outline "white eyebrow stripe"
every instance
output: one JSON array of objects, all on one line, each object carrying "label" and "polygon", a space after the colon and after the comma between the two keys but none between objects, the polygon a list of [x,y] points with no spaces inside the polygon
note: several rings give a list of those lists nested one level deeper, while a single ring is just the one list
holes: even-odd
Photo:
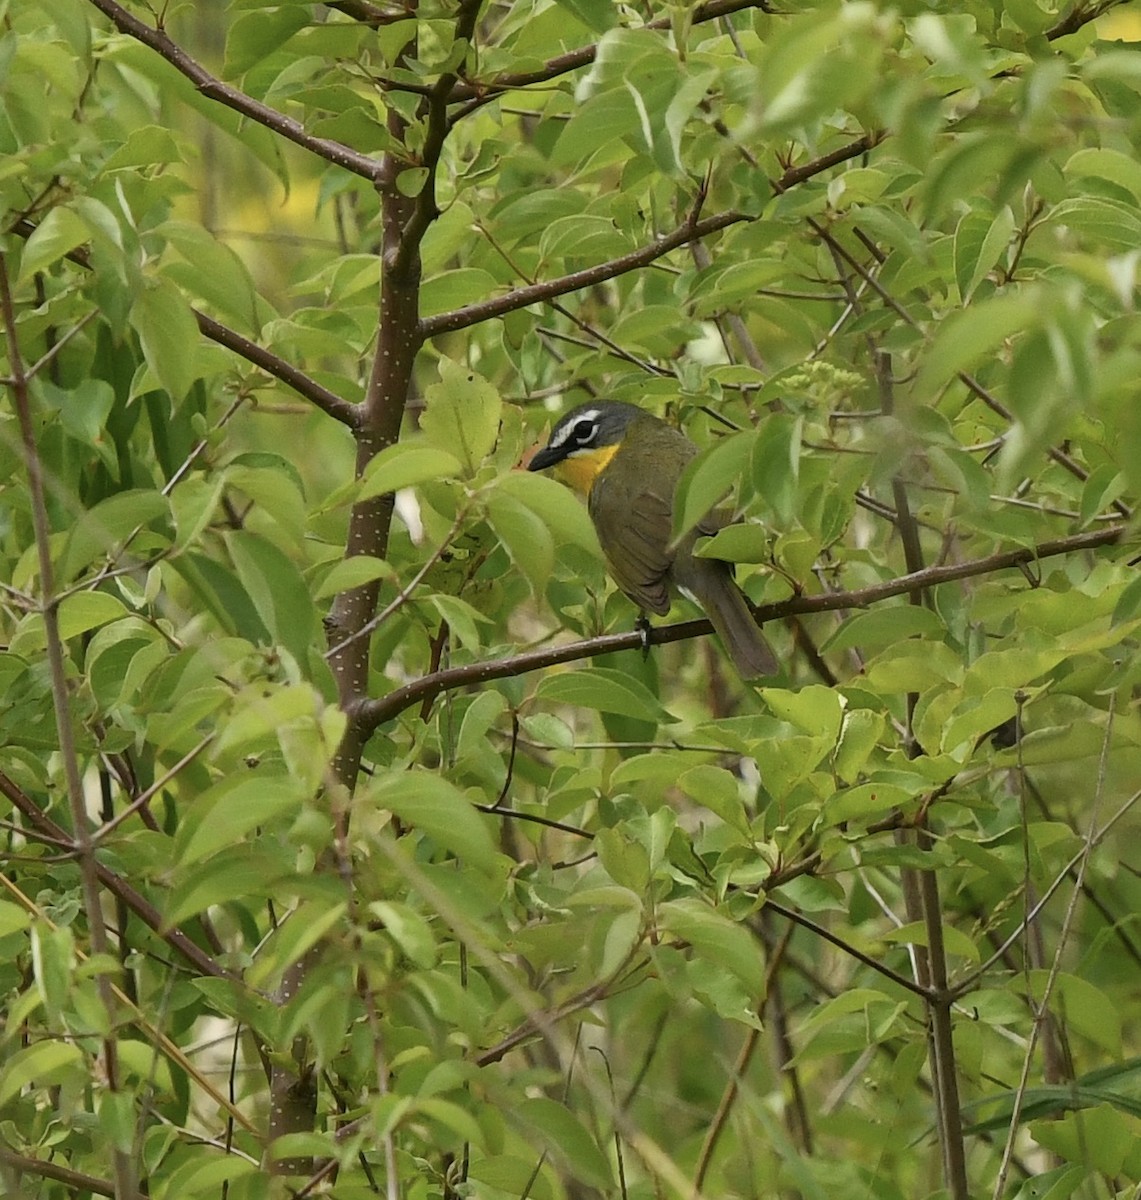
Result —
[{"label": "white eyebrow stripe", "polygon": [[580,421],[597,421],[600,415],[600,410],[590,409],[576,415],[573,420],[567,421],[562,427],[555,430],[549,442],[549,448],[557,448],[563,445],[571,435],[572,431],[576,428]]}]

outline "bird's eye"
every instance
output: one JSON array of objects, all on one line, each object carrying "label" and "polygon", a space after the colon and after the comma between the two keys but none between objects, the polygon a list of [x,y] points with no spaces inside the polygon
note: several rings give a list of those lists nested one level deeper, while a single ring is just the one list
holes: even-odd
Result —
[{"label": "bird's eye", "polygon": [[571,430],[569,440],[575,445],[581,447],[590,445],[594,440],[598,432],[598,422],[592,418],[588,418],[577,421]]}]

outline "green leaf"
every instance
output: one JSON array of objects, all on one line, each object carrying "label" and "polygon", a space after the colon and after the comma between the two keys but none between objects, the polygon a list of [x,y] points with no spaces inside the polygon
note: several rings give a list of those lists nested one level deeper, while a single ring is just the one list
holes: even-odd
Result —
[{"label": "green leaf", "polygon": [[127,615],[127,610],[121,600],[105,592],[81,591],[65,597],[59,607],[59,632],[61,637],[66,640]]},{"label": "green leaf", "polygon": [[463,863],[488,873],[496,873],[499,868],[498,855],[484,819],[472,806],[468,798],[453,785],[440,777],[425,771],[389,773],[373,783],[367,792],[368,798],[379,807],[390,810],[404,822],[422,831],[441,847],[455,854]]},{"label": "green leaf", "polygon": [[915,397],[925,403],[940,392],[961,371],[970,371],[985,357],[991,354],[1009,338],[1037,327],[1042,319],[1042,295],[1032,287],[1017,292],[1000,295],[954,313],[942,322],[922,363],[913,389]]},{"label": "green leaf", "polygon": [[0,901],[0,938],[4,938],[23,931],[29,928],[31,921],[29,914],[22,908],[8,901]]},{"label": "green leaf", "polygon": [[106,1091],[97,1100],[97,1117],[101,1143],[105,1146],[129,1154],[133,1146],[136,1125],[133,1101],[129,1094],[119,1091],[114,1092]]},{"label": "green leaf", "polygon": [[208,477],[192,476],[184,480],[172,492],[170,498],[171,512],[176,530],[175,549],[181,552],[196,543],[214,518],[225,489],[225,478],[218,473]]},{"label": "green leaf", "polygon": [[615,883],[637,895],[644,893],[649,884],[651,873],[651,866],[648,852],[641,842],[624,827],[604,828],[595,835],[593,847],[603,868]]},{"label": "green leaf", "polygon": [[868,782],[836,792],[825,804],[823,819],[827,825],[837,825],[849,821],[861,821],[880,816],[916,801],[918,797],[904,788],[893,784],[880,782]]},{"label": "green leaf", "polygon": [[844,709],[842,698],[833,689],[819,685],[810,685],[797,692],[774,688],[762,688],[760,693],[767,707],[779,718],[790,723],[807,734],[834,742],[839,736]]},{"label": "green leaf", "polygon": [[317,635],[318,619],[307,586],[296,566],[276,545],[249,531],[237,530],[229,533],[226,539],[237,573],[259,616],[275,641],[286,648],[300,664],[305,665]]},{"label": "green leaf", "polygon": [[517,1196],[527,1195],[537,1200],[555,1200],[555,1194],[547,1175],[542,1172],[536,1173],[534,1156],[526,1157],[503,1154],[483,1156],[472,1155],[469,1171],[470,1178],[496,1192],[503,1192]]},{"label": "green leaf", "polygon": [[224,477],[228,486],[241,492],[256,503],[263,517],[273,522],[287,546],[302,542],[306,535],[308,518],[301,480],[292,464],[282,456],[267,452],[242,454],[225,468]]},{"label": "green leaf", "polygon": [[116,459],[107,443],[106,427],[116,401],[113,389],[104,380],[86,380],[73,390],[59,388],[47,380],[39,380],[45,402],[58,410],[63,428],[71,436],[96,450],[110,469],[116,466]]},{"label": "green leaf", "polygon": [[[1024,1181],[1014,1195],[1012,1200],[1068,1200],[1089,1176],[1085,1165],[1069,1165],[1042,1172],[1035,1172],[1033,1177]],[[1047,1134],[1043,1136],[1042,1143],[1046,1148],[1050,1148],[1051,1137]]]},{"label": "green leaf", "polygon": [[839,652],[854,648],[866,650],[887,646],[906,639],[919,636],[944,637],[946,628],[936,613],[926,607],[915,605],[888,604],[850,617],[821,646],[821,652]]},{"label": "green leaf", "polygon": [[463,466],[466,474],[471,477],[494,447],[498,435],[501,409],[501,401],[495,388],[480,375],[445,357],[439,360],[440,381],[426,388],[426,408],[421,418],[421,429],[430,444],[455,456]]},{"label": "green leaf", "polygon": [[88,240],[90,233],[87,223],[69,207],[58,205],[50,208],[47,214],[28,238],[24,246],[20,261],[20,271],[16,281],[17,286],[22,285]]},{"label": "green leaf", "polygon": [[495,490],[511,497],[540,518],[554,536],[557,545],[571,544],[579,546],[601,558],[601,553],[596,534],[585,506],[570,496],[565,486],[541,474],[521,470],[509,472],[495,480]]},{"label": "green leaf", "polygon": [[513,1122],[521,1126],[535,1142],[544,1147],[571,1175],[592,1187],[609,1191],[614,1185],[609,1160],[602,1154],[590,1133],[566,1107],[546,1097],[530,1097],[519,1102],[509,1115]]},{"label": "green leaf", "polygon": [[57,569],[61,580],[69,582],[101,555],[113,555],[137,529],[144,528],[169,513],[168,500],[157,490],[130,489],[111,495],[83,513],[71,527]]},{"label": "green leaf", "polygon": [[[971,938],[955,927],[944,924],[942,928],[943,943],[949,953],[965,958],[974,963],[980,962],[981,958],[978,948]],[[928,931],[924,922],[914,922],[883,933],[882,938],[886,942],[930,947],[930,940]]]},{"label": "green leaf", "polygon": [[310,13],[304,6],[283,5],[270,8],[259,7],[253,11],[241,13],[230,24],[225,46],[224,77],[232,79],[240,76],[261,62],[291,38],[311,20]]},{"label": "green leaf", "polygon": [[287,775],[271,775],[259,770],[250,777],[230,776],[218,784],[201,792],[180,826],[175,845],[175,853],[180,865],[202,861],[226,847],[236,845],[252,830],[270,823],[280,816],[297,812],[304,798],[302,791]]},{"label": "green leaf", "polygon": [[1077,1170],[1084,1173],[1092,1169],[1113,1177],[1123,1173],[1136,1180],[1139,1159],[1136,1108],[1132,1107],[1132,1119],[1119,1109],[1121,1101],[1116,1096],[1112,1101],[1081,1108],[1079,1112],[1067,1113],[1060,1122],[1035,1122],[1031,1128],[1036,1141],[1063,1158],[1078,1163]]},{"label": "green leaf", "polygon": [[570,13],[592,32],[596,34],[604,34],[615,24],[616,14],[612,3],[607,0],[556,0],[557,4]]},{"label": "green leaf", "polygon": [[1141,219],[1135,205],[1108,199],[1086,196],[1065,199],[1049,212],[1048,221],[1051,225],[1062,226],[1088,241],[1095,247],[1103,247],[1116,251],[1127,252],[1141,245]]},{"label": "green leaf", "polygon": [[731,489],[743,472],[755,445],[757,435],[753,430],[719,439],[703,451],[686,466],[678,485],[674,508],[672,541],[678,541],[715,507],[726,499]]},{"label": "green leaf", "polygon": [[657,909],[658,921],[661,929],[690,944],[697,954],[711,963],[726,968],[743,983],[753,999],[759,997],[764,985],[764,961],[762,948],[744,926],[735,923],[705,903],[696,899],[681,899],[664,902]]},{"label": "green leaf", "polygon": [[839,738],[833,758],[833,768],[838,777],[846,784],[855,784],[887,728],[885,714],[866,709],[853,709],[845,712]]},{"label": "green leaf", "polygon": [[600,216],[577,213],[554,221],[545,228],[540,239],[540,252],[544,260],[559,262],[567,259],[598,258],[603,259],[617,257],[632,248],[627,239],[620,234],[612,221]]},{"label": "green leaf", "polygon": [[[153,1084],[160,1094],[172,1095],[174,1091],[170,1064],[153,1044],[129,1038],[120,1038],[117,1043],[118,1055],[125,1071],[141,1083]],[[134,1130],[134,1120],[132,1116],[131,1127]]]},{"label": "green leaf", "polygon": [[137,296],[130,312],[130,321],[138,333],[146,362],[155,377],[175,401],[182,400],[197,377],[196,351],[199,338],[198,328],[187,302],[176,286],[166,280],[153,278],[146,281]]},{"label": "green leaf", "polygon": [[444,271],[424,282],[420,291],[420,314],[423,319],[483,301],[496,294],[500,289],[499,281],[485,269],[468,267]]},{"label": "green leaf", "polygon": [[78,1081],[84,1074],[82,1050],[72,1042],[45,1040],[17,1050],[9,1055],[0,1070],[0,1108],[8,1104],[27,1086],[34,1083],[40,1087],[46,1087],[72,1079]]},{"label": "green leaf", "polygon": [[588,667],[566,672],[553,673],[545,676],[536,691],[536,697],[555,704],[568,704],[635,718],[656,724],[674,723],[676,719],[665,709],[644,685],[620,672],[608,668]]},{"label": "green leaf", "polygon": [[632,96],[627,90],[623,89],[599,93],[575,108],[560,132],[550,159],[554,167],[580,168],[596,156],[623,159],[629,155],[624,139],[641,134],[641,121]]},{"label": "green leaf", "polygon": [[326,599],[345,591],[349,591],[379,579],[392,578],[394,572],[392,567],[387,561],[366,555],[354,555],[335,563],[324,577],[314,593],[314,600]]},{"label": "green leaf", "polygon": [[710,538],[699,539],[694,553],[699,557],[716,559],[732,563],[769,563],[772,558],[772,548],[769,534],[765,527],[757,523],[735,523],[723,528]]},{"label": "green leaf", "polygon": [[754,490],[765,500],[784,525],[791,525],[795,519],[798,489],[803,418],[782,414],[775,414],[767,417],[757,433],[751,460],[751,471]]},{"label": "green leaf", "polygon": [[1127,481],[1123,473],[1118,470],[1114,464],[1102,464],[1091,472],[1082,489],[1080,505],[1081,523],[1083,527],[1090,525],[1100,513],[1127,492]]},{"label": "green leaf", "polygon": [[677,780],[678,786],[699,804],[708,809],[728,824],[744,834],[749,832],[749,821],[742,798],[740,781],[729,770],[709,764],[703,764],[686,770]]},{"label": "green leaf", "polygon": [[165,928],[174,927],[210,907],[234,902],[247,903],[255,898],[275,894],[285,873],[284,864],[267,848],[263,849],[252,840],[239,845],[225,848],[203,863],[195,865],[188,871],[182,873],[167,895],[164,916]]},{"label": "green leaf", "polygon": [[444,1126],[477,1151],[484,1148],[486,1141],[483,1131],[474,1116],[458,1104],[439,1097],[428,1096],[417,1098],[413,1111],[421,1113]]},{"label": "green leaf", "polygon": [[961,303],[966,304],[980,284],[997,264],[1009,245],[1015,229],[1014,215],[1009,206],[1004,206],[989,223],[981,213],[972,212],[963,217],[956,231],[955,240],[955,267]]},{"label": "green leaf", "polygon": [[[283,733],[306,725],[315,730],[333,709],[327,708],[324,700],[315,689],[303,683],[268,685],[264,681],[250,685],[235,695],[232,716],[219,733],[214,748],[215,755],[223,761],[241,756],[255,756],[265,751],[267,742],[277,744]],[[314,746],[306,745],[307,752],[314,754]]]},{"label": "green leaf", "polygon": [[188,1155],[180,1156],[177,1167],[166,1173],[166,1197],[193,1197],[203,1195],[217,1196],[227,1184],[257,1171],[257,1165],[247,1159],[212,1149],[208,1150],[201,1147],[190,1147]]},{"label": "green leaf", "polygon": [[172,130],[158,125],[146,125],[130,130],[124,143],[111,154],[103,164],[102,169],[104,173],[141,168],[152,168],[159,164],[181,163],[185,161],[179,141]]},{"label": "green leaf", "polygon": [[53,1022],[58,1021],[73,985],[73,974],[75,967],[75,950],[73,933],[69,927],[49,928],[44,921],[37,920],[32,926],[31,933],[32,963],[37,987],[43,1002],[45,1011]]},{"label": "green leaf", "polygon": [[445,622],[459,643],[470,650],[477,651],[484,645],[485,638],[481,630],[493,625],[492,619],[461,598],[443,593],[434,593],[428,598],[428,602]]},{"label": "green leaf", "polygon": [[247,974],[247,983],[252,987],[270,990],[280,985],[281,976],[289,966],[301,960],[307,952],[343,921],[348,905],[344,902],[329,904],[316,900],[305,900],[279,924],[259,954],[254,965]]},{"label": "green leaf", "polygon": [[1074,153],[1063,167],[1064,174],[1070,178],[1083,180],[1091,177],[1106,180],[1130,192],[1141,201],[1141,166],[1134,157],[1125,154],[1118,150],[1099,147],[1087,147]]},{"label": "green leaf", "polygon": [[[495,490],[487,498],[487,518],[493,530],[506,549],[516,567],[524,573],[534,593],[541,597],[552,577],[555,555],[555,546],[548,526],[532,511],[503,491]],[[574,504],[573,498],[566,494],[563,503]]]},{"label": "green leaf", "polygon": [[413,441],[406,440],[384,449],[370,461],[361,479],[358,499],[363,500],[433,480],[459,477],[464,470],[458,458],[452,452]]},{"label": "green leaf", "polygon": [[402,195],[410,198],[418,196],[422,190],[429,177],[429,169],[422,167],[411,167],[399,171],[395,180],[397,191]]},{"label": "green leaf", "polygon": [[407,957],[417,966],[424,969],[429,969],[435,966],[438,959],[438,947],[430,925],[420,913],[403,903],[384,901],[373,901],[369,906],[369,910],[379,921]]},{"label": "green leaf", "polygon": [[[1050,1002],[1050,1009],[1073,1030],[1089,1039],[1112,1056],[1120,1057],[1122,1050],[1122,1016],[1120,1008],[1109,996],[1091,981],[1078,975],[1062,972],[1056,976]],[[1035,1000],[1042,1002],[1049,973],[1044,970],[1035,970],[1030,975],[1031,987]]]},{"label": "green leaf", "polygon": [[1137,575],[1120,594],[1112,616],[1112,624],[1115,626],[1131,620],[1141,613],[1141,575]]}]

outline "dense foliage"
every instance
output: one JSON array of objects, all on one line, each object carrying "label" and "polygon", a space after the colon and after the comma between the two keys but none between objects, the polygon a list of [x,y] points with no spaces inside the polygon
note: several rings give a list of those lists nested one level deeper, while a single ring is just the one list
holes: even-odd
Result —
[{"label": "dense foliage", "polygon": [[[0,7],[0,307],[5,381],[0,502],[0,1178],[8,1195],[516,1197],[1134,1197],[1141,1183],[1137,803],[1141,765],[1135,505],[1141,493],[1141,67],[1139,17],[1094,0],[1003,3],[525,0],[156,5],[112,0],[22,0]],[[600,396],[631,400],[673,420],[704,448],[677,496],[678,533],[727,496],[741,516],[710,548],[732,561],[787,669],[758,689],[737,680],[696,611],[680,607],[643,658],[631,604],[610,585],[584,508],[554,481],[516,468],[566,405]]]}]

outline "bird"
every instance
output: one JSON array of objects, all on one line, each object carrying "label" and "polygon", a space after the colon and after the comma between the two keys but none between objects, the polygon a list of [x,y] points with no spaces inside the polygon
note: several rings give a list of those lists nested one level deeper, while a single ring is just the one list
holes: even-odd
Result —
[{"label": "bird", "polygon": [[554,426],[546,443],[528,462],[529,471],[551,470],[556,479],[586,498],[588,510],[611,575],[621,590],[639,607],[643,623],[647,612],[662,616],[670,609],[672,589],[687,595],[705,611],[738,673],[744,680],[777,674],[781,668],[734,577],[731,563],[693,554],[698,537],[711,535],[728,523],[729,514],[714,508],[673,546],[672,541],[674,496],[681,474],[699,449],[687,436],[657,416],[628,402],[602,400],[582,404],[565,413]]}]

